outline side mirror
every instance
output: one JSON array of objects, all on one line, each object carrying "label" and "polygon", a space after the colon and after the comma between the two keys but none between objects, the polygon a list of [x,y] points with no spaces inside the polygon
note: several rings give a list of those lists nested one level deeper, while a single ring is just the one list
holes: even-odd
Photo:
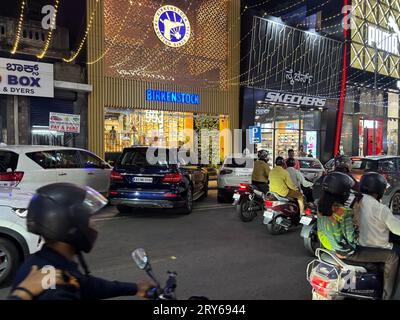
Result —
[{"label": "side mirror", "polygon": [[149,260],[147,254],[145,250],[141,248],[137,249],[132,252],[132,257],[139,269],[144,270],[149,266]]}]

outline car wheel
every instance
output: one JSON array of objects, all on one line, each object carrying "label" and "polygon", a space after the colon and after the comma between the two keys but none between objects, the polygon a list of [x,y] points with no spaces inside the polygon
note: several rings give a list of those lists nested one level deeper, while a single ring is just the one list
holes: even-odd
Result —
[{"label": "car wheel", "polygon": [[189,187],[186,194],[185,204],[182,210],[182,213],[185,214],[189,214],[192,212],[193,206],[193,196],[192,189],[193,188]]},{"label": "car wheel", "polygon": [[19,266],[21,262],[20,256],[19,256],[17,247],[10,241],[6,239],[0,238],[0,284],[7,284],[13,277]]},{"label": "car wheel", "polygon": [[118,213],[125,214],[130,213],[134,210],[131,207],[122,205],[119,205],[118,204],[117,209],[120,212]]},{"label": "car wheel", "polygon": [[393,214],[396,215],[400,215],[400,193],[396,193],[393,197],[391,201],[391,207],[390,205]]}]

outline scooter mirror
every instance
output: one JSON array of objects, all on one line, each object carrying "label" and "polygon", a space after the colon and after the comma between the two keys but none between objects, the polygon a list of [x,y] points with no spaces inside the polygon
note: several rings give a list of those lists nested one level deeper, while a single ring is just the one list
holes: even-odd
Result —
[{"label": "scooter mirror", "polygon": [[147,254],[145,250],[141,248],[138,248],[132,252],[132,257],[139,269],[144,270],[146,269],[149,264],[149,260]]}]

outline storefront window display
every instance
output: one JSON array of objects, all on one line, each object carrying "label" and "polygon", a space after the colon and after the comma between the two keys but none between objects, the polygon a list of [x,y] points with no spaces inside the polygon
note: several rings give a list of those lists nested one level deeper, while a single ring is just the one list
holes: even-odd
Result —
[{"label": "storefront window display", "polygon": [[106,153],[121,152],[123,148],[137,145],[152,146],[178,147],[185,145],[192,146],[194,141],[194,132],[199,135],[198,147],[200,152],[202,151],[200,134],[202,129],[206,129],[210,134],[210,138],[216,141],[210,141],[210,145],[219,145],[219,152],[210,153],[219,159],[214,159],[210,162],[220,162],[219,158],[223,158],[225,154],[223,140],[221,144],[221,137],[215,133],[228,128],[229,119],[228,116],[219,116],[203,115],[190,113],[150,110],[132,110],[112,109],[106,109],[105,122],[105,139]]},{"label": "storefront window display", "polygon": [[295,150],[297,156],[305,156],[309,155],[314,157],[318,157],[319,153],[320,122],[321,110],[308,109],[297,107],[292,107],[276,105],[259,105],[256,110],[256,117],[255,122],[256,126],[260,126],[262,130],[262,143],[257,145],[257,149],[263,149],[268,150],[273,157],[281,156],[286,157],[289,149]]}]

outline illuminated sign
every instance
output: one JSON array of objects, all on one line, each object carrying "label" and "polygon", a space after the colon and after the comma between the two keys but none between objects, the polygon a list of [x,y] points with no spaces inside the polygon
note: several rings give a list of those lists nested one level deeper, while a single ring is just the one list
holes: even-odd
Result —
[{"label": "illuminated sign", "polygon": [[172,103],[186,104],[199,105],[200,101],[200,96],[197,94],[195,94],[179,92],[163,91],[155,90],[148,89],[146,92],[146,100],[148,101],[152,101]]},{"label": "illuminated sign", "polygon": [[372,47],[374,47],[376,43],[377,48],[386,52],[391,53],[397,55],[399,55],[398,41],[398,37],[397,34],[386,32],[372,25],[368,25],[368,44]]},{"label": "illuminated sign", "polygon": [[313,107],[324,107],[326,104],[326,99],[321,98],[302,95],[281,93],[272,91],[271,91],[266,94],[265,102],[266,101],[267,102],[287,104],[296,105],[301,105]]},{"label": "illuminated sign", "polygon": [[[387,6],[384,2],[372,0],[354,0],[352,4],[354,14],[351,33],[351,59],[350,66],[362,70],[370,72],[377,72],[382,75],[396,78],[400,78],[400,47],[399,43],[400,35],[400,31],[399,27],[400,21],[400,5]],[[375,45],[378,50],[375,50]],[[376,58],[378,63],[376,64]]]},{"label": "illuminated sign", "polygon": [[159,39],[166,45],[172,47],[180,47],[186,44],[190,38],[191,28],[189,21],[185,13],[175,6],[168,5],[162,7],[158,9],[154,17],[153,25],[156,33]]}]

